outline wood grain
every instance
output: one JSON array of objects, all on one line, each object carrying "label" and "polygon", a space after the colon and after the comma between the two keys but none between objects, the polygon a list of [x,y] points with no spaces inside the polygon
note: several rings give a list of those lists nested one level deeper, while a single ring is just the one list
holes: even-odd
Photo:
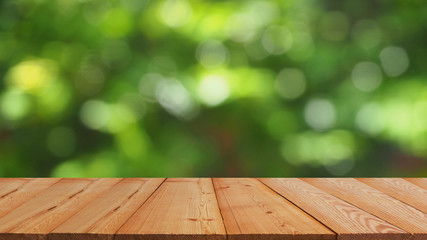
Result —
[{"label": "wood grain", "polygon": [[196,181],[192,181],[176,179],[167,179],[146,202],[142,207],[138,209],[132,217],[120,228],[115,237],[116,240],[142,240],[146,239],[151,240],[157,239],[162,240],[188,240],[193,239],[216,240],[222,240],[226,239],[226,235],[217,203],[211,179],[203,178]]},{"label": "wood grain", "polygon": [[[168,180],[166,181],[171,182],[197,182],[202,181],[200,180],[204,178],[168,178]],[[210,178],[206,178],[204,179],[209,179],[209,181],[211,181]]]},{"label": "wood grain", "polygon": [[160,185],[165,179],[157,178],[148,179],[142,178],[140,179],[124,179],[93,201],[74,215],[51,232],[49,235],[49,240],[78,240],[93,239],[102,240],[113,239],[114,235],[125,222],[150,196]]},{"label": "wood grain", "polygon": [[338,234],[338,240],[350,240],[355,238],[368,240],[387,239],[410,239],[412,235],[354,206],[299,179],[293,178],[273,178],[258,179],[279,194],[290,201],[321,222]]},{"label": "wood grain", "polygon": [[86,205],[92,200],[121,180],[119,179],[62,179],[45,190],[32,198],[6,215],[0,218],[0,233],[3,240],[38,239],[45,239],[47,234]]},{"label": "wood grain", "polygon": [[355,179],[349,178],[315,178],[310,179],[302,179],[305,181],[327,192],[352,204],[404,230],[413,234],[413,240],[423,240],[427,239],[427,218],[426,214],[390,196]]},{"label": "wood grain", "polygon": [[420,187],[405,180],[401,178],[358,178],[356,179],[378,190],[383,192],[392,197],[410,205],[419,210],[427,214],[427,190]]},{"label": "wood grain", "polygon": [[403,178],[406,180],[427,190],[427,178]]},{"label": "wood grain", "polygon": [[45,190],[61,179],[55,178],[49,179],[0,179],[0,217],[1,217],[18,207],[36,195]]},{"label": "wood grain", "polygon": [[335,234],[323,225],[283,198],[267,187],[256,179],[240,179],[222,178],[213,180],[225,226],[230,240],[252,240],[267,239],[271,240],[288,239],[296,240],[302,239],[336,239]]},{"label": "wood grain", "polygon": [[17,191],[17,189],[26,183],[27,183],[31,180],[27,179],[20,179],[6,178],[4,179],[0,179],[0,187],[1,185],[0,191],[0,195],[2,198],[15,191]]},{"label": "wood grain", "polygon": [[299,240],[331,239],[344,240],[427,240],[426,189],[426,179],[419,178],[403,179],[399,178],[373,179],[294,179],[179,178],[165,179],[145,178],[123,179],[70,179],[0,178],[0,240],[202,240]]}]

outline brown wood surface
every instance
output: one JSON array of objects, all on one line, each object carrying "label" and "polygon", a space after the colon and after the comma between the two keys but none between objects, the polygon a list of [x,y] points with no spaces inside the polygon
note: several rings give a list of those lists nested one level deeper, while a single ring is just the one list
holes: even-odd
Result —
[{"label": "brown wood surface", "polygon": [[276,178],[268,178],[259,180],[281,195],[330,228],[338,234],[338,239],[341,240],[360,238],[372,240],[382,239],[382,237],[387,237],[387,239],[411,239],[410,234],[350,204],[299,179],[293,178],[280,179]]},{"label": "brown wood surface", "polygon": [[301,179],[277,178],[273,179],[235,178],[125,178],[96,179],[82,178],[77,179],[43,178],[0,178],[0,240],[226,240],[298,240],[332,239],[343,240],[427,240],[426,199],[427,199],[426,178],[351,179]]},{"label": "brown wood surface", "polygon": [[299,240],[322,239],[335,239],[335,234],[313,218],[305,213],[297,207],[280,196],[264,185],[256,179],[232,179],[213,179],[225,226],[230,240],[236,239],[240,240],[277,239],[283,239],[283,235],[287,235],[287,239]]},{"label": "brown wood surface", "polygon": [[358,180],[376,189],[381,191],[392,197],[410,205],[427,214],[427,190],[420,187],[410,182],[400,178],[358,178]]},{"label": "brown wood surface", "polygon": [[427,239],[427,218],[426,214],[409,205],[402,202],[384,193],[361,182],[355,179],[349,178],[312,178],[303,180],[325,191],[350,203],[404,230],[413,234],[413,240],[423,240]]},{"label": "brown wood surface", "polygon": [[60,180],[59,178],[52,178],[50,179],[0,179],[0,217],[1,217],[18,207],[41,192],[45,190]]},{"label": "brown wood surface", "polygon": [[403,178],[406,180],[427,190],[427,178]]},{"label": "brown wood surface", "polygon": [[99,179],[95,180],[89,179],[62,179],[46,190],[32,198],[6,215],[0,218],[0,233],[2,236],[2,240],[11,239],[11,240],[30,239],[35,239],[46,238],[46,234],[50,232],[56,227],[70,217],[100,194],[117,183],[121,179]]},{"label": "brown wood surface", "polygon": [[163,183],[146,203],[139,209],[135,213],[118,231],[115,239],[120,240],[126,240],[153,239],[166,240],[170,239],[179,240],[195,239],[218,240],[226,239],[226,234],[217,202],[211,179],[206,178],[187,180],[189,179],[168,179]]},{"label": "brown wood surface", "polygon": [[65,239],[69,240],[92,239],[111,239],[116,232],[125,222],[151,195],[160,185],[165,180],[160,178],[146,179],[124,179],[105,192],[85,207],[55,229],[49,234],[49,240],[56,240]]}]

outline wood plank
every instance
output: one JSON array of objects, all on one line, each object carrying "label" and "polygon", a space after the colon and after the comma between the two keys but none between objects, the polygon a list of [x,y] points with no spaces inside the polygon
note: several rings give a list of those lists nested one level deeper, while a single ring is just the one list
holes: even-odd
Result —
[{"label": "wood plank", "polygon": [[351,240],[356,238],[368,240],[387,239],[393,240],[410,239],[412,235],[392,225],[354,206],[315,187],[299,179],[293,178],[267,178],[269,179],[258,179],[279,194],[299,207],[338,234],[338,240]]},{"label": "wood plank", "polygon": [[120,181],[120,179],[62,179],[46,190],[32,198],[6,215],[0,218],[0,233],[3,240],[11,240],[46,239],[46,235],[55,228],[82,208],[99,195]]},{"label": "wood plank", "polygon": [[414,208],[413,207],[391,197],[380,191],[352,178],[312,178],[303,180],[327,192],[352,204],[394,225],[399,227],[404,230],[413,234],[413,240],[423,240],[427,239],[427,218],[426,214]]},{"label": "wood plank", "polygon": [[42,178],[38,179],[0,179],[0,217],[1,217],[18,207],[27,201],[48,188],[60,180],[59,178]]},{"label": "wood plank", "polygon": [[142,178],[140,179],[124,179],[89,204],[51,232],[48,238],[51,240],[82,240],[93,239],[102,240],[113,239],[114,235],[125,222],[150,196],[160,185],[165,180],[160,178],[155,178],[147,179]]},{"label": "wood plank", "polygon": [[116,240],[142,240],[146,239],[151,240],[157,239],[162,240],[183,240],[192,239],[215,240],[226,239],[226,235],[216,199],[211,179],[203,178],[196,181],[177,181],[180,179],[167,179],[135,214],[120,228],[115,237]]},{"label": "wood plank", "polygon": [[427,190],[427,178],[403,178],[406,180]]},{"label": "wood plank", "polygon": [[[364,239],[369,240],[426,239],[426,191],[423,187],[425,179],[276,179],[230,179],[186,178],[169,179],[162,185],[163,179],[38,179],[24,178],[0,179],[0,240],[126,240],[226,239],[227,229],[231,240],[278,239],[328,239],[349,240]],[[403,230],[414,233],[413,237]]]},{"label": "wood plank", "polygon": [[213,180],[217,196],[229,240],[253,240],[266,239],[273,240],[286,239],[297,240],[328,239],[336,239],[335,233],[331,231],[306,213],[255,179],[225,178],[215,178]]},{"label": "wood plank", "polygon": [[405,180],[401,178],[358,178],[356,179],[378,190],[383,192],[392,197],[410,205],[415,208],[427,214],[427,190],[420,187]]},{"label": "wood plank", "polygon": [[[166,181],[171,182],[198,182],[202,179],[204,178],[168,178],[168,180]],[[208,179],[212,179],[210,178],[205,178]]]},{"label": "wood plank", "polygon": [[27,183],[31,180],[27,179],[20,179],[6,178],[2,178],[4,179],[0,179],[0,195],[2,198],[15,191],[20,187],[26,183]]}]

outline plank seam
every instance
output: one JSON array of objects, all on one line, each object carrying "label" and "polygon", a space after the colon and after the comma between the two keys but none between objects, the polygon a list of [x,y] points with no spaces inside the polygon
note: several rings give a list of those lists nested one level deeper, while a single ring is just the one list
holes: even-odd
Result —
[{"label": "plank seam", "polygon": [[[10,210],[10,211],[3,215],[0,215],[0,217],[3,217],[10,213],[10,212],[23,205],[29,201],[33,198],[34,198],[46,191],[50,188],[52,187],[63,179],[64,178],[59,178],[56,182],[52,184],[48,187],[36,194],[35,194],[30,198],[20,204],[16,206],[15,207],[15,208]],[[34,178],[32,179],[26,183],[24,184],[27,185],[31,183],[31,182],[37,180]],[[23,185],[22,188],[24,187]]]},{"label": "plank seam", "polygon": [[423,184],[420,184],[415,181],[410,181],[411,178],[400,178],[403,179],[405,181],[410,183],[422,189],[427,190],[427,188],[424,188],[426,187],[421,185]]},{"label": "plank seam", "polygon": [[418,186],[423,189],[427,190],[427,188],[421,184],[420,184],[415,181],[412,180],[416,179],[418,178],[402,178],[402,179],[411,183],[417,186]]},{"label": "plank seam", "polygon": [[[235,218],[235,213],[231,210],[230,212],[233,217],[233,218],[236,223],[236,225],[239,230],[239,232],[242,232],[241,228],[238,222],[237,221],[236,216]],[[225,202],[227,202],[227,205],[230,206],[229,200],[227,198],[225,194],[223,194],[224,196]],[[217,191],[214,188],[215,192]],[[224,225],[225,227],[225,223],[224,221]],[[220,186],[219,186],[220,188],[222,187]]]},{"label": "plank seam", "polygon": [[283,198],[292,204],[305,213],[324,226],[328,229],[335,234],[335,239],[338,239],[338,233],[336,232],[321,221],[316,218],[312,215],[300,207],[298,205],[287,198],[279,193],[269,186],[262,181],[258,180],[260,179],[258,178],[255,179],[260,182],[260,183],[264,185],[271,190],[281,197]]},{"label": "plank seam", "polygon": [[[356,180],[361,183],[366,185],[392,198],[398,201],[415,209],[423,213],[424,213],[424,211],[415,206],[413,206],[410,204],[394,197],[388,194],[382,190],[378,188],[377,187],[377,186],[369,184],[359,180],[358,178],[353,178]],[[417,187],[418,186],[413,184],[409,182],[408,182],[408,183]]]},{"label": "plank seam", "polygon": [[[125,180],[125,178],[122,178],[121,180],[116,183],[110,188],[106,190],[97,197],[91,201],[86,205],[82,208],[79,210],[83,210],[86,206],[88,206],[93,202],[95,201],[100,197],[105,194],[110,190],[114,188],[115,186],[119,184]],[[96,226],[97,222],[94,222],[86,231],[88,232]],[[75,215],[79,212],[77,212],[75,213],[69,218],[65,221],[64,222],[64,223],[68,221],[70,219]],[[56,228],[59,228],[60,224],[59,226]],[[102,216],[104,217],[107,215]],[[108,212],[107,214],[109,214]]]},{"label": "plank seam", "polygon": [[[355,205],[350,202],[346,201],[346,200],[327,191],[324,192],[326,192],[331,195],[353,206],[371,215],[376,217],[389,224],[411,235],[411,239],[415,238],[414,237],[414,234],[398,226],[397,226],[389,221],[388,221],[373,213],[367,211]],[[305,179],[302,178],[298,178],[305,182],[313,186],[314,187],[319,189],[319,188],[309,182],[303,180]],[[320,189],[321,190],[323,191],[324,190]]]},{"label": "plank seam", "polygon": [[[14,208],[17,208],[25,203],[31,199],[34,198],[43,193],[52,187],[57,184],[62,180],[65,178],[58,178],[58,180],[56,182],[52,184],[48,187],[38,193],[34,195],[29,199],[23,203],[19,205],[16,207]],[[37,180],[35,178],[33,179],[26,184],[26,185],[33,181]]]},{"label": "plank seam", "polygon": [[[0,195],[0,199],[3,198],[4,198],[13,193],[17,192],[23,188],[24,188],[24,186],[31,183],[31,181],[35,181],[30,179],[30,180],[22,179],[26,181],[20,185],[15,189],[1,196]],[[28,199],[19,205],[17,206],[13,209],[11,209],[4,214],[2,215],[0,215],[0,217],[6,216],[8,214],[18,207],[22,205],[31,199],[30,197],[29,199]],[[17,227],[14,226],[14,228],[12,230]]]},{"label": "plank seam", "polygon": [[[59,224],[48,233],[45,235],[48,237],[45,237],[49,240],[51,235],[52,235],[52,231],[53,231],[75,215],[81,210],[97,199],[100,196],[116,185],[121,182],[124,178],[121,179],[121,180],[116,183],[108,189],[101,193],[96,197],[83,206],[77,211],[76,211],[67,218],[62,222]],[[93,181],[83,188],[83,190],[74,195],[80,194],[82,192],[83,192],[91,186],[89,185],[95,184],[95,182],[100,180],[101,178],[96,179],[98,180]],[[68,198],[66,202],[69,200]],[[63,178],[62,178],[60,179],[65,179]],[[57,184],[59,182],[58,180]]]},{"label": "plank seam", "polygon": [[221,208],[220,207],[218,198],[214,183],[213,178],[209,178],[211,179],[212,186],[215,194],[215,198],[217,203],[217,206],[219,210],[219,212],[221,216],[222,222],[224,229],[224,230],[226,234],[226,239],[229,239],[228,233],[225,225],[224,219]]},{"label": "plank seam", "polygon": [[113,238],[115,240],[116,238],[117,233],[129,220],[130,219],[134,216],[143,205],[151,198],[154,194],[163,184],[167,179],[168,178],[164,178],[163,180],[156,188],[145,200],[129,217],[129,218],[124,221],[122,225],[118,228],[117,227],[117,231],[114,233]]}]

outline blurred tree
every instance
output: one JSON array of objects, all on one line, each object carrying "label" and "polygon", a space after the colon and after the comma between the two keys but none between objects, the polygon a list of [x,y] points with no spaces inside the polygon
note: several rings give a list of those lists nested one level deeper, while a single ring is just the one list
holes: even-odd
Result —
[{"label": "blurred tree", "polygon": [[248,1],[136,0],[91,0],[77,1],[55,0],[5,0],[0,2],[0,94],[0,176],[110,177],[121,176],[402,176],[425,176],[427,172],[427,51],[427,5],[420,1],[374,1],[252,0]]}]

